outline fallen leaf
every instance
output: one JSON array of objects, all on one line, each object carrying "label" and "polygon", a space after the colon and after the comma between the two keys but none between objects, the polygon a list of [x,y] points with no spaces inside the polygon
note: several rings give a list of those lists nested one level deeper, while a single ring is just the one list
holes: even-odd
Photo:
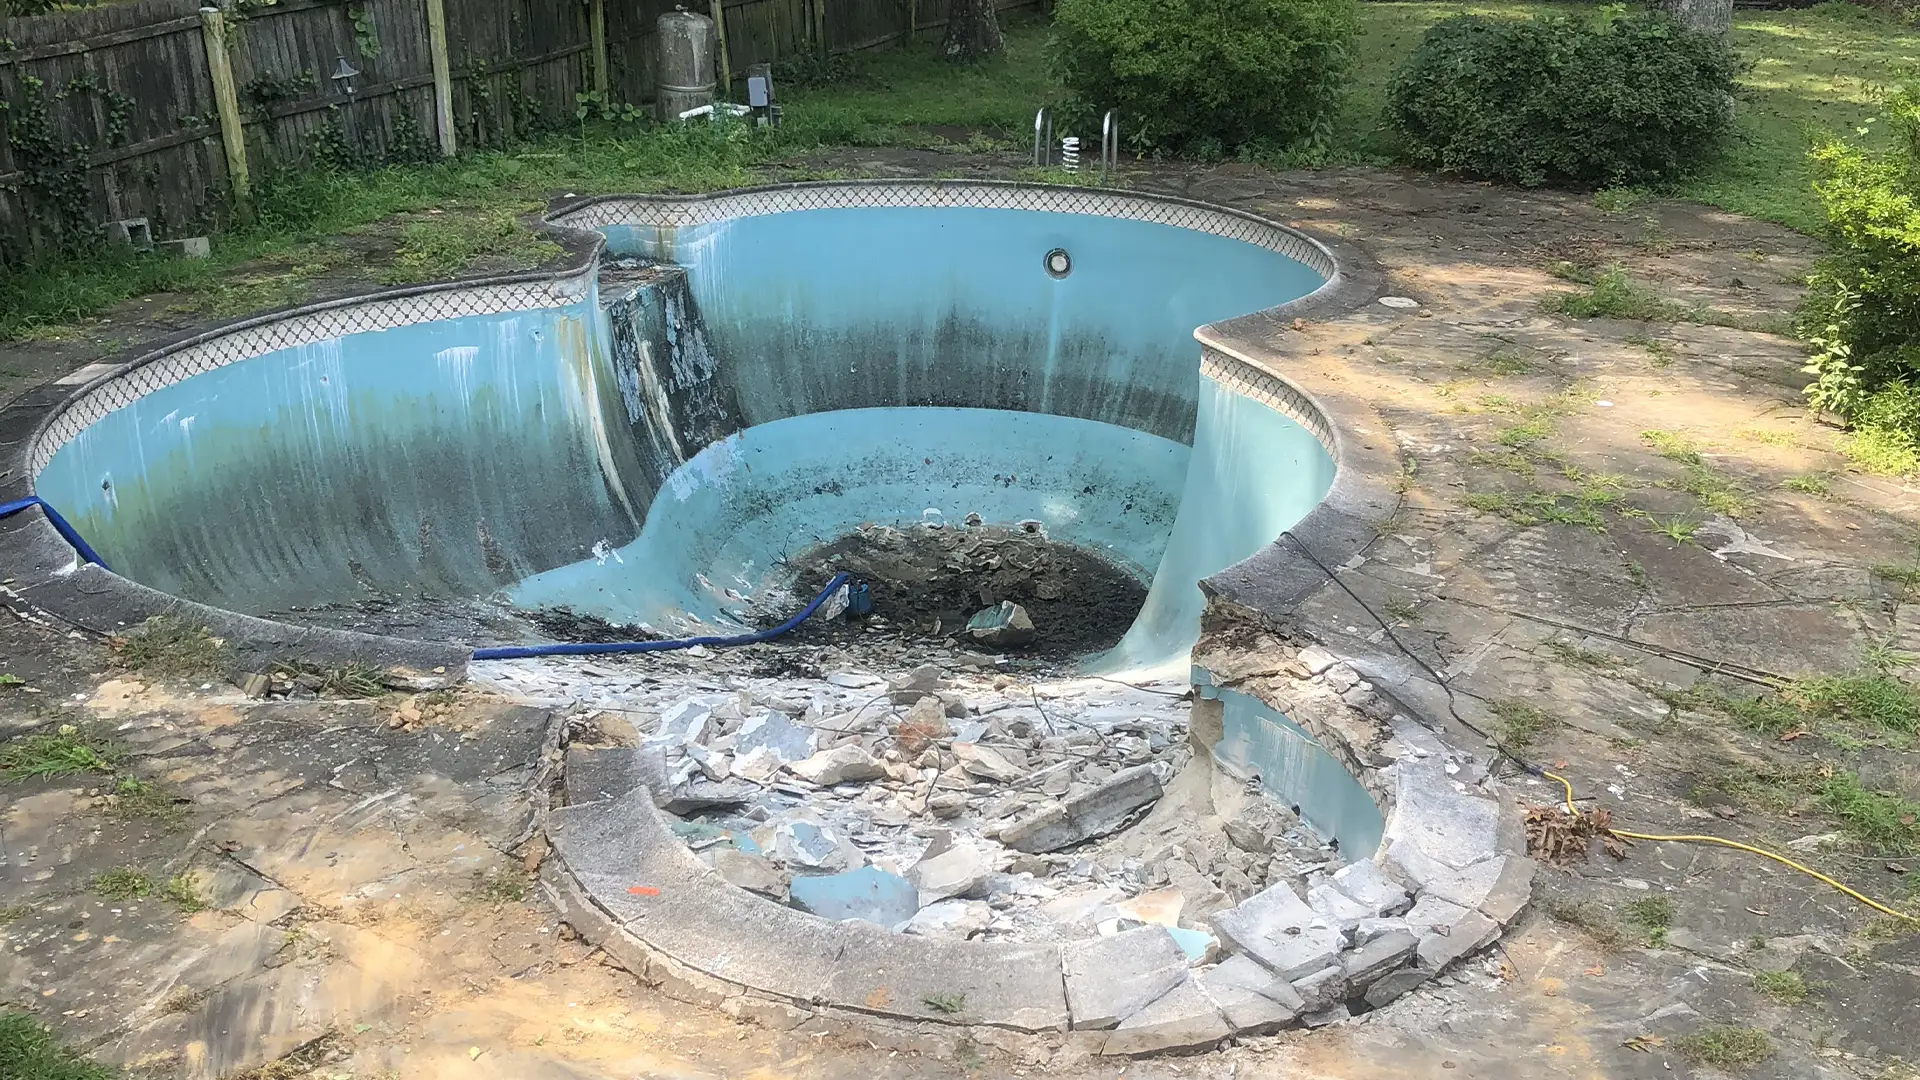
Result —
[{"label": "fallen leaf", "polygon": [[1623,1042],[1622,1046],[1629,1049],[1644,1053],[1651,1053],[1656,1048],[1664,1044],[1665,1040],[1663,1037],[1651,1035],[1638,1035]]},{"label": "fallen leaf", "polygon": [[1596,964],[1585,969],[1584,974],[1595,977],[1604,976],[1605,972],[1605,967],[1601,964]]},{"label": "fallen leaf", "polygon": [[1766,917],[1770,916],[1770,912],[1752,907],[1745,908],[1751,913],[1757,916]]},{"label": "fallen leaf", "polygon": [[627,891],[631,894],[641,896],[658,896],[661,892],[660,888],[647,886],[631,886]]},{"label": "fallen leaf", "polygon": [[482,1048],[475,1046],[469,1048],[469,1056],[470,1060],[476,1060],[483,1052]]},{"label": "fallen leaf", "polygon": [[1898,874],[1904,874],[1910,872],[1907,866],[1889,861],[1884,864],[1887,871]]},{"label": "fallen leaf", "polygon": [[878,1010],[888,1008],[890,995],[887,987],[879,987],[868,994],[865,1000],[867,1007]]},{"label": "fallen leaf", "polygon": [[1811,734],[1809,730],[1795,730],[1784,733],[1779,737],[1779,741],[1784,742],[1790,742]]}]

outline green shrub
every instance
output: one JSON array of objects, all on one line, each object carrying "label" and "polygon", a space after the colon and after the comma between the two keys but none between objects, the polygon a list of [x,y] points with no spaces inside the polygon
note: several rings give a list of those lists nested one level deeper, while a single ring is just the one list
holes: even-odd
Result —
[{"label": "green shrub", "polygon": [[1897,393],[1875,405],[1868,397],[1885,384],[1920,373],[1920,79],[1910,79],[1887,96],[1882,118],[1888,125],[1889,149],[1878,153],[1836,138],[1813,151],[1823,175],[1816,186],[1827,220],[1832,252],[1815,271],[1803,323],[1816,349],[1806,371],[1815,378],[1806,390],[1813,405],[1840,413],[1860,428],[1891,423],[1911,435],[1920,434],[1920,419],[1905,396]]},{"label": "green shrub", "polygon": [[1356,0],[1057,0],[1048,61],[1069,92],[1055,130],[1097,139],[1100,117],[1108,109],[1118,109],[1126,142],[1137,149],[1210,157],[1257,147],[1285,148],[1330,142],[1334,109],[1358,25]]},{"label": "green shrub", "polygon": [[1684,175],[1706,162],[1728,129],[1737,62],[1720,38],[1688,31],[1660,14],[1623,15],[1612,9],[1595,18],[1494,19],[1476,16],[1451,17],[1431,28],[1396,78],[1389,100],[1388,120],[1403,138],[1405,156],[1423,166],[1528,185],[1619,186],[1657,183]]}]

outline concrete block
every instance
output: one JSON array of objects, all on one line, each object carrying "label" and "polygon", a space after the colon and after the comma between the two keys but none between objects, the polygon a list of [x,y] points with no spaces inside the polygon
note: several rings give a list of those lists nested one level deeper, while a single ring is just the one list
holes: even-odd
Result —
[{"label": "concrete block", "polygon": [[992,862],[983,852],[970,844],[962,843],[916,863],[907,872],[906,877],[919,891],[921,904],[931,904],[951,897],[972,895],[978,891],[992,872]]},{"label": "concrete block", "polygon": [[563,766],[563,781],[569,805],[577,805],[620,797],[636,790],[641,784],[640,769],[633,750],[625,748],[605,749],[590,749],[570,746],[566,751]]},{"label": "concrete block", "polygon": [[1296,1017],[1304,1003],[1290,983],[1280,980],[1249,957],[1242,955],[1232,957],[1218,965],[1198,971],[1193,975],[1201,989],[1220,1009],[1236,1033],[1265,1033],[1284,1026]]},{"label": "concrete block", "polygon": [[1186,979],[1144,1008],[1122,1021],[1109,1037],[1101,1052],[1107,1056],[1134,1056],[1153,1053],[1204,1050],[1212,1047],[1232,1033],[1222,1012],[1192,979]]},{"label": "concrete block", "polygon": [[1302,1023],[1309,1028],[1319,1028],[1352,1018],[1352,1011],[1345,1001],[1337,1001],[1320,1010],[1308,1014],[1302,1017]]},{"label": "concrete block", "polygon": [[1491,799],[1457,793],[1438,758],[1419,759],[1403,758],[1396,766],[1394,812],[1385,832],[1390,841],[1412,840],[1426,857],[1457,871],[1496,854],[1500,807]]},{"label": "concrete block", "polygon": [[1369,917],[1400,914],[1410,906],[1412,901],[1406,890],[1388,879],[1376,863],[1365,859],[1341,868],[1332,875],[1332,885],[1350,899],[1368,909]]},{"label": "concrete block", "polygon": [[1367,1003],[1376,1008],[1383,1006],[1398,998],[1431,978],[1436,973],[1422,968],[1414,967],[1400,969],[1383,976],[1373,983],[1363,995]]},{"label": "concrete block", "polygon": [[1296,659],[1306,670],[1309,675],[1319,675],[1340,662],[1332,653],[1318,646],[1310,646],[1299,651]]},{"label": "concrete block", "polygon": [[1136,810],[1160,798],[1163,789],[1150,766],[1136,766],[1117,773],[1095,789],[1015,823],[1001,833],[1000,842],[1014,849],[1034,854],[1052,851],[1114,831]]},{"label": "concrete block", "polygon": [[[1062,974],[1061,947],[1049,944],[1020,944],[901,935],[862,921],[833,924],[843,932],[844,949],[829,966],[828,984],[821,1000],[865,1013],[881,1013],[913,1020],[997,1026],[1025,1031],[1065,1030],[1069,1019]],[[964,1010],[958,1015],[941,1014],[926,1004],[927,999],[946,995],[964,998]]]},{"label": "concrete block", "polygon": [[1496,856],[1460,870],[1451,872],[1429,882],[1421,895],[1447,901],[1469,909],[1477,909],[1486,901],[1509,856]]},{"label": "concrete block", "polygon": [[1531,887],[1536,868],[1535,862],[1526,856],[1516,854],[1499,857],[1501,871],[1479,907],[1480,911],[1504,927],[1512,924],[1531,899]]},{"label": "concrete block", "polygon": [[1346,998],[1346,985],[1345,969],[1339,963],[1335,963],[1292,981],[1292,988],[1302,998],[1302,1014],[1318,1011]]},{"label": "concrete block", "polygon": [[1146,926],[1111,936],[1067,943],[1061,950],[1068,1009],[1074,1029],[1100,1029],[1113,1027],[1188,978],[1188,957],[1162,926]]},{"label": "concrete block", "polygon": [[177,258],[200,259],[209,258],[211,254],[210,239],[204,236],[162,240],[154,245],[159,253]]},{"label": "concrete block", "polygon": [[1453,868],[1425,854],[1417,841],[1403,837],[1388,841],[1381,866],[1388,877],[1415,892],[1423,891],[1427,884],[1454,872]]},{"label": "concrete block", "polygon": [[1403,966],[1415,953],[1420,939],[1408,931],[1397,931],[1381,935],[1342,955],[1342,966],[1350,994],[1363,990],[1383,976]]},{"label": "concrete block", "polygon": [[1310,907],[1330,924],[1342,930],[1350,930],[1364,919],[1375,917],[1378,913],[1371,908],[1357,902],[1328,883],[1310,885],[1306,901]]},{"label": "concrete block", "polygon": [[1215,932],[1239,951],[1248,955],[1281,978],[1291,981],[1316,971],[1333,962],[1344,945],[1344,935],[1300,899],[1285,883],[1276,884],[1243,902],[1232,910],[1213,916]]},{"label": "concrete block", "polygon": [[1382,935],[1399,931],[1409,931],[1410,927],[1404,918],[1390,917],[1363,920],[1351,931],[1352,942],[1357,946],[1362,945]]},{"label": "concrete block", "polygon": [[654,732],[647,737],[646,743],[675,747],[690,743],[704,743],[709,736],[713,706],[693,698],[678,702],[662,713]]},{"label": "concrete block", "polygon": [[1405,917],[1410,930],[1420,937],[1433,932],[1450,930],[1451,926],[1463,919],[1469,910],[1464,906],[1423,893],[1418,901]]},{"label": "concrete block", "polygon": [[1489,944],[1499,936],[1500,925],[1479,911],[1470,911],[1443,933],[1438,930],[1422,935],[1417,951],[1420,966],[1436,971],[1442,970],[1455,961]]},{"label": "concrete block", "polygon": [[920,910],[918,895],[913,885],[904,878],[868,865],[845,873],[813,877],[796,877],[789,885],[790,901],[798,909],[835,921],[855,919],[890,928],[906,923]]}]

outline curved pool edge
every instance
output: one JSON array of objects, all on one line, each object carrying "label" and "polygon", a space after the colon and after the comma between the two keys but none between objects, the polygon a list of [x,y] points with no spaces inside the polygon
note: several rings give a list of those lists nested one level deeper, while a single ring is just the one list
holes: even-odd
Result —
[{"label": "curved pool edge", "polygon": [[[862,192],[909,189],[952,194],[990,190],[1009,195],[1033,192],[1037,204],[1110,202],[1218,215],[1299,239],[1301,253],[1332,272],[1322,286],[1306,296],[1253,314],[1280,326],[1288,319],[1353,307],[1372,297],[1379,284],[1371,262],[1345,241],[1225,206],[1127,190],[976,180],[857,180],[768,185],[695,195],[615,195],[556,199],[530,224],[564,248],[568,262],[542,270],[381,289],[259,313],[141,347],[42,384],[0,409],[0,502],[31,495],[49,433],[62,421],[84,427],[74,408],[98,394],[107,409],[115,407],[111,387],[126,387],[118,404],[184,377],[168,367],[189,362],[181,355],[202,347],[260,353],[294,340],[315,339],[467,313],[542,306],[541,296],[580,295],[598,266],[606,241],[599,232],[570,226],[586,208],[623,203],[685,208],[756,197],[804,201],[830,190]],[[467,650],[415,639],[337,630],[251,616],[162,593],[89,563],[80,565],[44,515],[31,510],[0,521],[1,603],[99,635],[119,633],[154,615],[178,615],[202,623],[245,655],[268,655],[326,665],[353,662],[461,671]],[[1337,477],[1356,472],[1335,454]]]}]

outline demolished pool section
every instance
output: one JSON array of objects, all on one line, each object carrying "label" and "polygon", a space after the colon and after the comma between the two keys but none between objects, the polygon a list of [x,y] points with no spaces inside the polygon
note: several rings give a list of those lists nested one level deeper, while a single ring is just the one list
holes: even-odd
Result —
[{"label": "demolished pool section", "polygon": [[[1331,272],[1323,252],[1288,231],[1230,214],[1130,197],[986,188],[987,206],[873,205],[936,190],[847,188],[811,196],[856,204],[806,207],[742,196],[693,204],[606,202],[561,215],[560,224],[602,229],[618,262],[511,310],[356,329],[350,312],[308,341],[260,349],[258,340],[302,336],[285,325],[253,331],[255,354],[223,340],[130,373],[126,385],[100,387],[58,424],[34,483],[121,574],[165,592],[252,614],[436,639],[466,628],[380,616],[409,606],[487,611],[555,609],[668,634],[722,631],[761,621],[821,584],[786,579],[785,560],[863,526],[1037,525],[1053,541],[1100,556],[1149,587],[1138,619],[1103,667],[1179,666],[1198,629],[1199,579],[1253,553],[1306,513],[1327,490],[1334,469],[1322,443],[1285,413],[1201,376],[1195,327],[1312,293]],[[1045,211],[1062,200],[1124,216]],[[1048,254],[1070,253],[1063,277]]]},{"label": "demolished pool section", "polygon": [[569,748],[545,831],[555,850],[542,882],[569,922],[667,992],[777,1024],[943,1023],[982,1031],[1093,1032],[1101,1053],[1196,1049],[1245,1032],[1329,1021],[1384,1004],[1490,941],[1524,904],[1527,863],[1512,850],[1485,763],[1449,747],[1387,704],[1351,667],[1286,648],[1281,683],[1256,689],[1187,668],[1204,603],[1197,582],[1270,546],[1330,490],[1335,440],[1319,408],[1276,377],[1194,342],[1194,327],[1301,298],[1335,275],[1325,251],[1277,225],[1177,201],[1060,189],[913,183],[785,188],[697,200],[601,199],[553,219],[607,236],[609,256],[571,274],[320,307],[190,343],[87,388],[46,426],[30,451],[35,484],[123,574],[160,590],[242,612],[430,638],[504,627],[525,637],[555,608],[618,627],[680,633],[758,624],[820,584],[793,569],[842,541],[1038,535],[1137,584],[1130,625],[1079,672],[1175,677],[1159,686],[1071,679],[1020,684],[953,639],[924,651],[940,664],[884,674],[834,644],[798,643],[817,679],[771,678],[749,658],[475,662],[475,679],[528,701],[603,703],[628,723],[638,745]]}]

